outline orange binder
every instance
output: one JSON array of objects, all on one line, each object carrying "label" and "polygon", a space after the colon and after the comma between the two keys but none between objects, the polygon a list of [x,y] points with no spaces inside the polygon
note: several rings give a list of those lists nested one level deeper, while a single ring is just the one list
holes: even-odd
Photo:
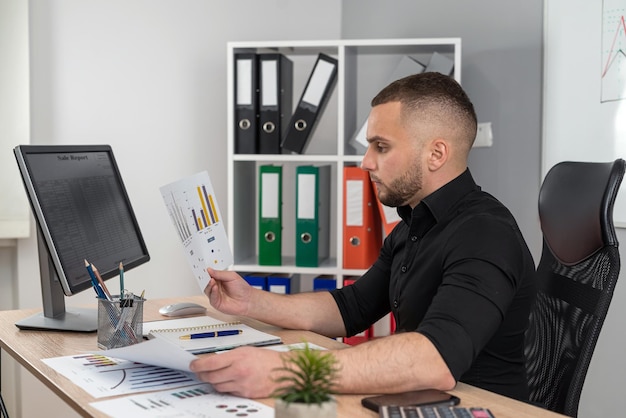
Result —
[{"label": "orange binder", "polygon": [[343,269],[366,269],[370,267],[378,256],[382,243],[382,229],[372,185],[367,172],[355,166],[344,166],[343,193],[344,198],[343,229]]},{"label": "orange binder", "polygon": [[397,208],[383,205],[381,201],[378,198],[378,193],[376,187],[377,186],[373,186],[379,214],[384,232],[385,237],[390,234],[395,227],[401,220],[401,219],[397,212]]}]

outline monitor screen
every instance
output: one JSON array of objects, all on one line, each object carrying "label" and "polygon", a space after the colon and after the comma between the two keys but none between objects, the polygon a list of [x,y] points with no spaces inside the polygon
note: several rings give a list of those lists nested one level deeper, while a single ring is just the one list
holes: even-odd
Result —
[{"label": "monitor screen", "polygon": [[[107,145],[57,145],[49,146],[23,145],[15,148],[15,154],[38,228],[39,246],[44,248],[49,262],[45,264],[45,257],[40,256],[40,268],[42,272],[42,286],[52,286],[53,292],[58,287],[66,297],[93,287],[85,265],[85,259],[96,266],[104,280],[118,275],[120,261],[124,266],[125,271],[148,261],[149,255],[114,157],[111,147]],[[43,283],[48,279],[55,283]],[[42,293],[46,299],[46,292],[43,288]]]}]

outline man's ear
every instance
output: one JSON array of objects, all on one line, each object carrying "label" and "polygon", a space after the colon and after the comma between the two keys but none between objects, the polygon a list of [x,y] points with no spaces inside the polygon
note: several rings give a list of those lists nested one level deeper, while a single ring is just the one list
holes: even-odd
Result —
[{"label": "man's ear", "polygon": [[431,171],[435,171],[442,167],[445,163],[449,157],[450,150],[448,144],[445,140],[440,138],[435,138],[431,143],[429,149],[430,153],[428,157],[427,162],[428,167]]}]

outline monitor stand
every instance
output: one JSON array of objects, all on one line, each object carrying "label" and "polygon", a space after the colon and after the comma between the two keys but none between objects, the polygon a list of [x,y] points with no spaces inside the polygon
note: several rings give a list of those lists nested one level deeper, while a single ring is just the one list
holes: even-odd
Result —
[{"label": "monitor stand", "polygon": [[19,321],[14,324],[19,328],[25,330],[43,330],[89,332],[93,332],[97,331],[97,309],[93,308],[72,308],[66,312],[65,305],[65,296],[54,266],[48,252],[47,247],[38,229],[38,248],[43,306],[43,312],[37,314]]}]

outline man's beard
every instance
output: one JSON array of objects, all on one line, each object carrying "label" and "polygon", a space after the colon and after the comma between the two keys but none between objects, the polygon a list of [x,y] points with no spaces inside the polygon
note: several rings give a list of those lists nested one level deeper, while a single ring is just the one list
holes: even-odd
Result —
[{"label": "man's beard", "polygon": [[420,170],[416,167],[413,171],[406,173],[399,178],[393,180],[391,184],[387,186],[383,186],[385,190],[381,193],[380,187],[378,190],[379,200],[385,205],[391,207],[398,207],[406,205],[422,188],[422,178]]}]

